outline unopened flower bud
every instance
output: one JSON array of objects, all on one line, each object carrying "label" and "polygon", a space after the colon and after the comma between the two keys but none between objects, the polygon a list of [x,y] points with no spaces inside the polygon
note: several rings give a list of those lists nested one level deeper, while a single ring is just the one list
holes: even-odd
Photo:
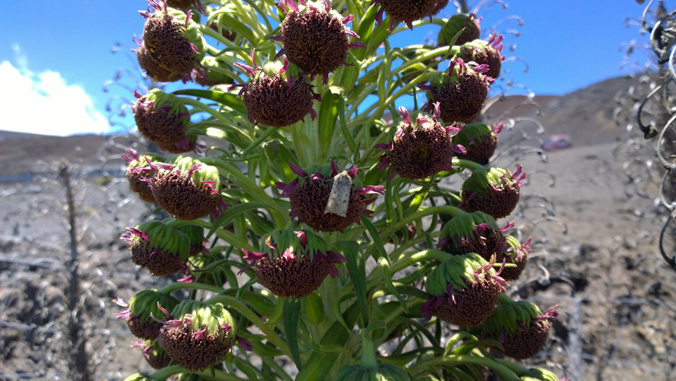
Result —
[{"label": "unopened flower bud", "polygon": [[497,148],[498,140],[497,134],[502,129],[502,124],[491,126],[487,124],[480,123],[464,124],[457,133],[452,138],[453,143],[461,145],[466,149],[466,153],[458,153],[457,157],[461,159],[473,161],[483,165],[487,164]]},{"label": "unopened flower bud", "polygon": [[154,290],[144,290],[139,292],[132,297],[127,305],[127,310],[116,315],[124,319],[133,335],[146,340],[154,340],[158,335],[162,325],[161,321],[170,317],[164,312],[171,311],[179,302],[177,299],[169,295],[160,294]]},{"label": "unopened flower bud", "polygon": [[163,222],[157,221],[152,221],[140,225],[135,228],[129,228],[127,233],[123,234],[121,238],[127,242],[130,246],[131,258],[134,263],[148,270],[152,275],[157,276],[170,275],[182,270],[186,269],[185,262],[188,259],[190,250],[190,241],[186,235]]},{"label": "unopened flower bud", "polygon": [[[505,238],[501,235],[505,228],[500,229],[492,217],[482,212],[475,212],[460,215],[454,217],[447,223],[443,227],[437,247],[442,250],[457,255],[471,253],[477,253],[486,260],[490,259],[492,255],[504,251]],[[509,223],[506,228],[510,227]]]}]

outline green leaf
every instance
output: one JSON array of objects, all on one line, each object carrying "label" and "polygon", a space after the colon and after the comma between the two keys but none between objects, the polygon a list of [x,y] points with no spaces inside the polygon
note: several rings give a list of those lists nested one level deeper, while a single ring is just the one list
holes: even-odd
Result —
[{"label": "green leaf", "polygon": [[430,189],[435,183],[435,176],[433,175],[429,180],[426,185],[421,188],[416,194],[409,206],[406,212],[406,215],[410,215],[415,213],[426,198],[428,193]]},{"label": "green leaf", "polygon": [[228,208],[212,225],[205,239],[210,239],[211,237],[218,228],[226,224],[232,220],[240,214],[250,210],[259,209],[267,209],[267,205],[263,203],[248,202],[248,203],[239,204]]},{"label": "green leaf", "polygon": [[[296,378],[296,381],[315,381],[319,379],[317,375],[327,375],[333,365],[337,356],[324,354],[319,352],[313,352],[310,357],[306,362],[302,371],[300,371]],[[331,326],[322,339],[320,343],[322,346],[335,345],[344,346],[351,334],[340,322],[336,321]],[[343,314],[346,325],[350,327],[354,325],[359,315],[359,309],[357,303],[353,303]]]},{"label": "green leaf", "polygon": [[222,104],[228,106],[246,116],[247,112],[246,108],[241,100],[237,99],[236,95],[229,93],[220,91],[212,90],[190,89],[184,89],[173,92],[174,95],[184,95],[193,96],[201,98],[209,99]]},{"label": "green leaf", "polygon": [[385,257],[381,257],[378,261],[378,265],[384,273],[385,282],[389,291],[397,298],[405,312],[408,313],[408,307],[405,301],[393,283],[392,280],[389,267],[389,264]]},{"label": "green leaf", "polygon": [[366,288],[366,275],[365,262],[359,249],[359,244],[355,241],[341,241],[336,243],[336,247],[338,247],[347,260],[347,267],[361,311],[365,326],[367,326],[369,322],[368,302]]},{"label": "green leaf", "polygon": [[292,358],[299,371],[302,370],[298,339],[298,328],[301,312],[301,302],[299,299],[291,298],[287,298],[284,303],[283,318],[284,329],[287,343],[289,346]]},{"label": "green leaf", "polygon": [[348,146],[352,152],[356,151],[357,146],[350,132],[347,127],[345,119],[345,111],[346,113],[345,104],[345,97],[341,95],[339,98],[338,111],[338,116],[342,132]]},{"label": "green leaf", "polygon": [[334,132],[338,115],[338,106],[341,95],[333,91],[330,87],[322,95],[322,99],[318,116],[318,127],[320,152],[327,153],[330,147]]},{"label": "green leaf", "polygon": [[[360,215],[360,219],[369,232],[373,241],[373,246],[374,244],[376,250],[379,254],[380,258],[384,258],[385,262],[389,266],[389,260],[389,259],[383,245],[380,234],[370,220],[364,214]],[[381,237],[389,240],[389,235],[388,237]],[[388,266],[388,272],[389,268]]]}]

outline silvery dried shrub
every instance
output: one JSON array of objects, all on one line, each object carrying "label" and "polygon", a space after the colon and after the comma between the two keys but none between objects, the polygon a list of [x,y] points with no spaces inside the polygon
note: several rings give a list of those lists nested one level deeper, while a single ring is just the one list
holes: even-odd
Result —
[{"label": "silvery dried shrub", "polygon": [[[515,223],[495,221],[509,216],[516,206],[526,172],[488,166],[503,124],[490,126],[476,121],[501,65],[502,36],[491,35],[488,41],[479,40],[479,17],[473,14],[437,20],[442,27],[439,48],[420,45],[394,48],[388,42],[439,12],[447,2],[422,0],[332,1],[281,0],[278,4],[261,1],[149,1],[144,30],[136,53],[142,67],[157,81],[183,80],[187,85],[178,91],[139,93],[133,108],[139,130],[164,152],[152,154],[129,150],[124,156],[130,186],[144,201],[157,204],[171,217],[131,226],[123,236],[134,262],[154,276],[182,273],[182,279],[158,290],[139,291],[118,314],[138,337],[151,341],[137,344],[156,373],[131,375],[128,380],[207,379],[323,380],[429,380],[482,379],[487,368],[505,380],[533,379],[556,380],[555,374],[490,357],[496,350],[519,360],[535,355],[545,343],[556,308],[542,312],[533,304],[512,301],[504,293],[509,281],[517,280],[527,262],[530,239],[522,242],[506,233]],[[426,91],[427,103],[412,110],[394,106],[419,88]],[[461,189],[440,186],[442,179],[466,173]],[[220,147],[209,147],[198,141],[201,136],[224,140]],[[281,359],[290,359],[294,366],[280,367]],[[444,337],[450,323],[455,334]]]}]

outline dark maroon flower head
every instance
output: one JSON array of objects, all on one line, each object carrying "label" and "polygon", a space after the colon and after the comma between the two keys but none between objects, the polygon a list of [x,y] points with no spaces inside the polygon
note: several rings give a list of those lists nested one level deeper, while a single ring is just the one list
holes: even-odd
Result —
[{"label": "dark maroon flower head", "polygon": [[482,329],[490,338],[495,339],[502,344],[506,356],[519,360],[530,358],[537,354],[546,343],[552,324],[550,320],[558,316],[557,305],[541,313],[539,309],[535,304],[524,301],[511,302],[499,305],[482,325]]},{"label": "dark maroon flower head", "polygon": [[436,0],[433,6],[430,11],[430,14],[433,16],[439,13],[442,9],[446,7],[449,2],[449,0]]},{"label": "dark maroon flower head", "polygon": [[518,279],[525,269],[528,259],[528,253],[532,250],[530,246],[531,238],[528,238],[522,245],[514,236],[506,236],[506,249],[497,255],[497,262],[499,263],[504,261],[507,264],[515,264],[517,267],[505,267],[500,275],[507,281],[513,281]]},{"label": "dark maroon flower head", "polygon": [[388,144],[378,144],[375,148],[387,151],[381,156],[379,166],[381,170],[391,168],[390,177],[398,174],[403,178],[416,180],[425,179],[441,171],[451,170],[451,162],[453,154],[465,152],[462,146],[453,145],[451,139],[452,134],[456,129],[452,126],[445,127],[438,121],[439,113],[439,104],[436,104],[432,116],[422,114],[412,121],[408,112],[403,106],[398,109],[403,120],[394,136],[392,143]]},{"label": "dark maroon flower head", "polygon": [[139,338],[147,340],[155,340],[159,332],[162,325],[162,319],[171,318],[168,310],[172,310],[179,302],[177,299],[169,295],[160,294],[154,290],[144,290],[134,295],[127,304],[120,297],[112,302],[126,309],[116,314],[117,318],[124,319],[133,335]]},{"label": "dark maroon flower head", "polygon": [[489,70],[485,74],[491,78],[496,78],[500,77],[502,61],[504,61],[505,57],[501,55],[503,47],[503,36],[499,35],[491,34],[487,42],[479,39],[465,43],[460,49],[458,56],[466,61],[473,61],[480,65],[487,65]]},{"label": "dark maroon flower head", "polygon": [[183,271],[187,270],[185,263],[189,255],[190,246],[188,236],[160,221],[152,221],[147,223],[142,224],[135,228],[128,228],[127,232],[120,237],[130,245],[131,258],[134,263],[148,270],[152,275],[157,276],[170,275],[179,271]]},{"label": "dark maroon flower head", "polygon": [[181,141],[177,143],[168,145],[158,144],[158,147],[163,150],[173,154],[192,153],[200,154],[207,146],[197,141],[197,135],[185,135]]},{"label": "dark maroon flower head", "polygon": [[481,123],[466,124],[460,126],[460,130],[452,139],[453,143],[461,145],[466,148],[466,153],[458,153],[457,157],[461,159],[473,161],[483,165],[487,164],[497,148],[498,140],[497,134],[502,130],[503,122],[492,126]]},{"label": "dark maroon flower head", "polygon": [[515,208],[518,203],[520,195],[520,188],[522,187],[527,175],[522,170],[521,165],[518,165],[516,170],[512,173],[508,170],[496,167],[482,170],[475,170],[469,178],[462,184],[462,193],[463,203],[459,206],[463,209],[470,212],[481,211],[497,219],[509,216]]},{"label": "dark maroon flower head", "polygon": [[380,8],[376,16],[377,23],[381,25],[383,18],[383,11],[390,17],[390,31],[400,22],[404,22],[412,30],[412,22],[423,18],[427,16],[432,17],[432,13],[437,6],[437,0],[372,0],[370,4],[380,4]]},{"label": "dark maroon flower head", "polygon": [[493,268],[495,261],[494,255],[489,263],[475,253],[461,256],[453,256],[437,267],[428,275],[425,285],[426,289],[433,297],[424,304],[421,311],[428,320],[433,315],[452,324],[467,327],[475,327],[480,325],[491,313],[498,301],[500,293],[504,292],[506,283]]},{"label": "dark maroon flower head", "polygon": [[200,0],[165,0],[168,7],[179,9],[185,11],[189,10],[191,7],[195,7],[198,11],[202,13],[207,13]]},{"label": "dark maroon flower head", "polygon": [[132,106],[134,117],[139,131],[143,136],[159,145],[168,146],[180,143],[185,137],[185,127],[189,122],[190,115],[186,107],[181,103],[180,99],[172,94],[168,94],[159,89],[154,89],[144,95],[134,92],[137,99],[136,103]]},{"label": "dark maroon flower head", "polygon": [[442,26],[437,39],[440,46],[450,44],[454,36],[464,28],[462,33],[455,42],[454,45],[462,45],[480,38],[481,29],[479,24],[482,18],[477,18],[477,14],[471,13],[473,14],[457,14],[453,16]]},{"label": "dark maroon flower head", "polygon": [[206,50],[204,41],[199,29],[200,25],[191,20],[192,13],[188,10],[187,14],[177,9],[167,8],[166,3],[162,5],[156,0],[148,0],[149,8],[153,8],[153,12],[141,12],[142,16],[146,18],[143,35],[143,43],[153,59],[168,71],[181,75],[183,80],[190,80],[193,68],[200,68],[200,61]]},{"label": "dark maroon flower head", "polygon": [[477,253],[486,260],[490,260],[492,256],[505,250],[505,244],[506,240],[502,233],[514,226],[513,222],[500,229],[497,226],[494,219],[490,216],[482,212],[475,212],[473,213],[468,213],[453,217],[443,228],[440,237],[437,248],[452,254],[458,255],[470,253]]},{"label": "dark maroon flower head", "polygon": [[138,348],[142,348],[143,356],[148,364],[154,369],[158,370],[170,365],[171,359],[166,353],[159,345],[156,341],[148,340],[145,342],[140,342],[132,344],[131,347]]},{"label": "dark maroon flower head", "polygon": [[147,49],[143,44],[139,43],[139,47],[133,51],[136,53],[139,64],[149,77],[158,82],[174,82],[182,79],[181,74],[175,74],[163,67],[160,63],[155,60]]},{"label": "dark maroon flower head", "polygon": [[305,223],[317,231],[323,231],[328,232],[341,231],[353,223],[361,224],[360,215],[370,216],[373,212],[365,208],[376,200],[367,196],[371,195],[383,194],[384,186],[372,186],[360,187],[356,176],[358,167],[354,166],[347,170],[340,173],[336,164],[332,159],[330,165],[318,166],[313,167],[310,174],[290,162],[290,167],[299,177],[288,184],[280,182],[276,184],[277,188],[282,191],[282,196],[290,198],[291,206],[290,216],[297,219],[301,223]]},{"label": "dark maroon flower head", "polygon": [[259,282],[278,297],[291,297],[300,298],[308,295],[316,290],[328,275],[334,277],[338,275],[338,271],[335,265],[346,261],[341,254],[327,250],[326,243],[319,237],[308,231],[298,230],[275,230],[265,241],[264,245],[266,253],[258,253],[243,249],[243,259],[251,262],[241,270],[240,274],[250,267],[255,267],[256,276]]},{"label": "dark maroon flower head", "polygon": [[129,182],[130,187],[143,201],[151,203],[156,203],[149,185],[149,179],[154,176],[155,172],[146,161],[146,159],[157,161],[163,161],[163,158],[155,155],[148,155],[141,157],[134,149],[128,149],[126,154],[121,155],[124,160],[129,163],[125,174]]},{"label": "dark maroon flower head", "polygon": [[212,166],[206,165],[190,157],[181,157],[176,160],[175,165],[166,165],[159,167],[156,175],[150,179],[150,184],[153,195],[158,204],[174,217],[181,220],[193,220],[210,215],[216,219],[227,208],[220,195],[220,180],[218,169]]},{"label": "dark maroon flower head", "polygon": [[263,68],[259,68],[255,62],[254,50],[251,50],[251,57],[254,68],[236,62],[235,65],[245,71],[250,77],[247,84],[243,86],[239,94],[242,98],[247,110],[249,120],[255,124],[261,124],[276,127],[284,127],[302,121],[308,113],[314,121],[317,115],[313,107],[313,99],[321,100],[321,98],[313,92],[312,88],[305,78],[297,74],[297,68],[290,68],[286,57],[283,65],[279,62],[267,62]]},{"label": "dark maroon flower head", "polygon": [[[325,85],[328,81],[328,74],[345,64],[349,48],[361,48],[366,47],[360,42],[349,43],[349,36],[359,38],[359,36],[344,25],[353,19],[352,15],[344,17],[331,9],[331,0],[327,0],[307,3],[303,0],[299,0],[301,7],[300,9],[294,0],[281,0],[279,6],[286,13],[286,17],[281,25],[280,35],[271,39],[283,41],[283,47],[278,56],[285,53],[290,62],[294,63],[305,73],[310,75],[312,79],[317,75],[322,76]],[[291,10],[287,13],[287,7]]]},{"label": "dark maroon flower head", "polygon": [[431,85],[418,85],[428,91],[428,103],[423,110],[430,112],[434,103],[440,103],[440,118],[447,123],[459,122],[466,123],[472,122],[481,111],[485,100],[488,94],[488,89],[494,79],[483,74],[488,70],[487,66],[478,65],[472,62],[466,63],[460,58],[455,58],[449,66],[449,72],[438,72],[437,76],[431,80]]},{"label": "dark maroon flower head", "polygon": [[157,339],[160,345],[172,359],[190,371],[195,372],[202,371],[223,361],[231,351],[234,343],[237,339],[237,325],[231,314],[219,303],[213,304],[191,300],[184,300],[172,310],[173,319],[164,322]]}]

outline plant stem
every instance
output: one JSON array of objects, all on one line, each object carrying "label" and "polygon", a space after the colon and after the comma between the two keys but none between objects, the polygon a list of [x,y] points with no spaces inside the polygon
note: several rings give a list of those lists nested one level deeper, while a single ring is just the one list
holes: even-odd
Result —
[{"label": "plant stem", "polygon": [[214,292],[219,294],[225,292],[225,289],[217,286],[200,283],[174,283],[166,286],[156,291],[161,294],[167,295],[176,290],[183,289],[201,290]]},{"label": "plant stem", "polygon": [[452,158],[452,165],[457,166],[459,166],[468,169],[472,171],[479,170],[485,170],[486,168],[484,166],[473,161],[460,159],[456,158]]}]

